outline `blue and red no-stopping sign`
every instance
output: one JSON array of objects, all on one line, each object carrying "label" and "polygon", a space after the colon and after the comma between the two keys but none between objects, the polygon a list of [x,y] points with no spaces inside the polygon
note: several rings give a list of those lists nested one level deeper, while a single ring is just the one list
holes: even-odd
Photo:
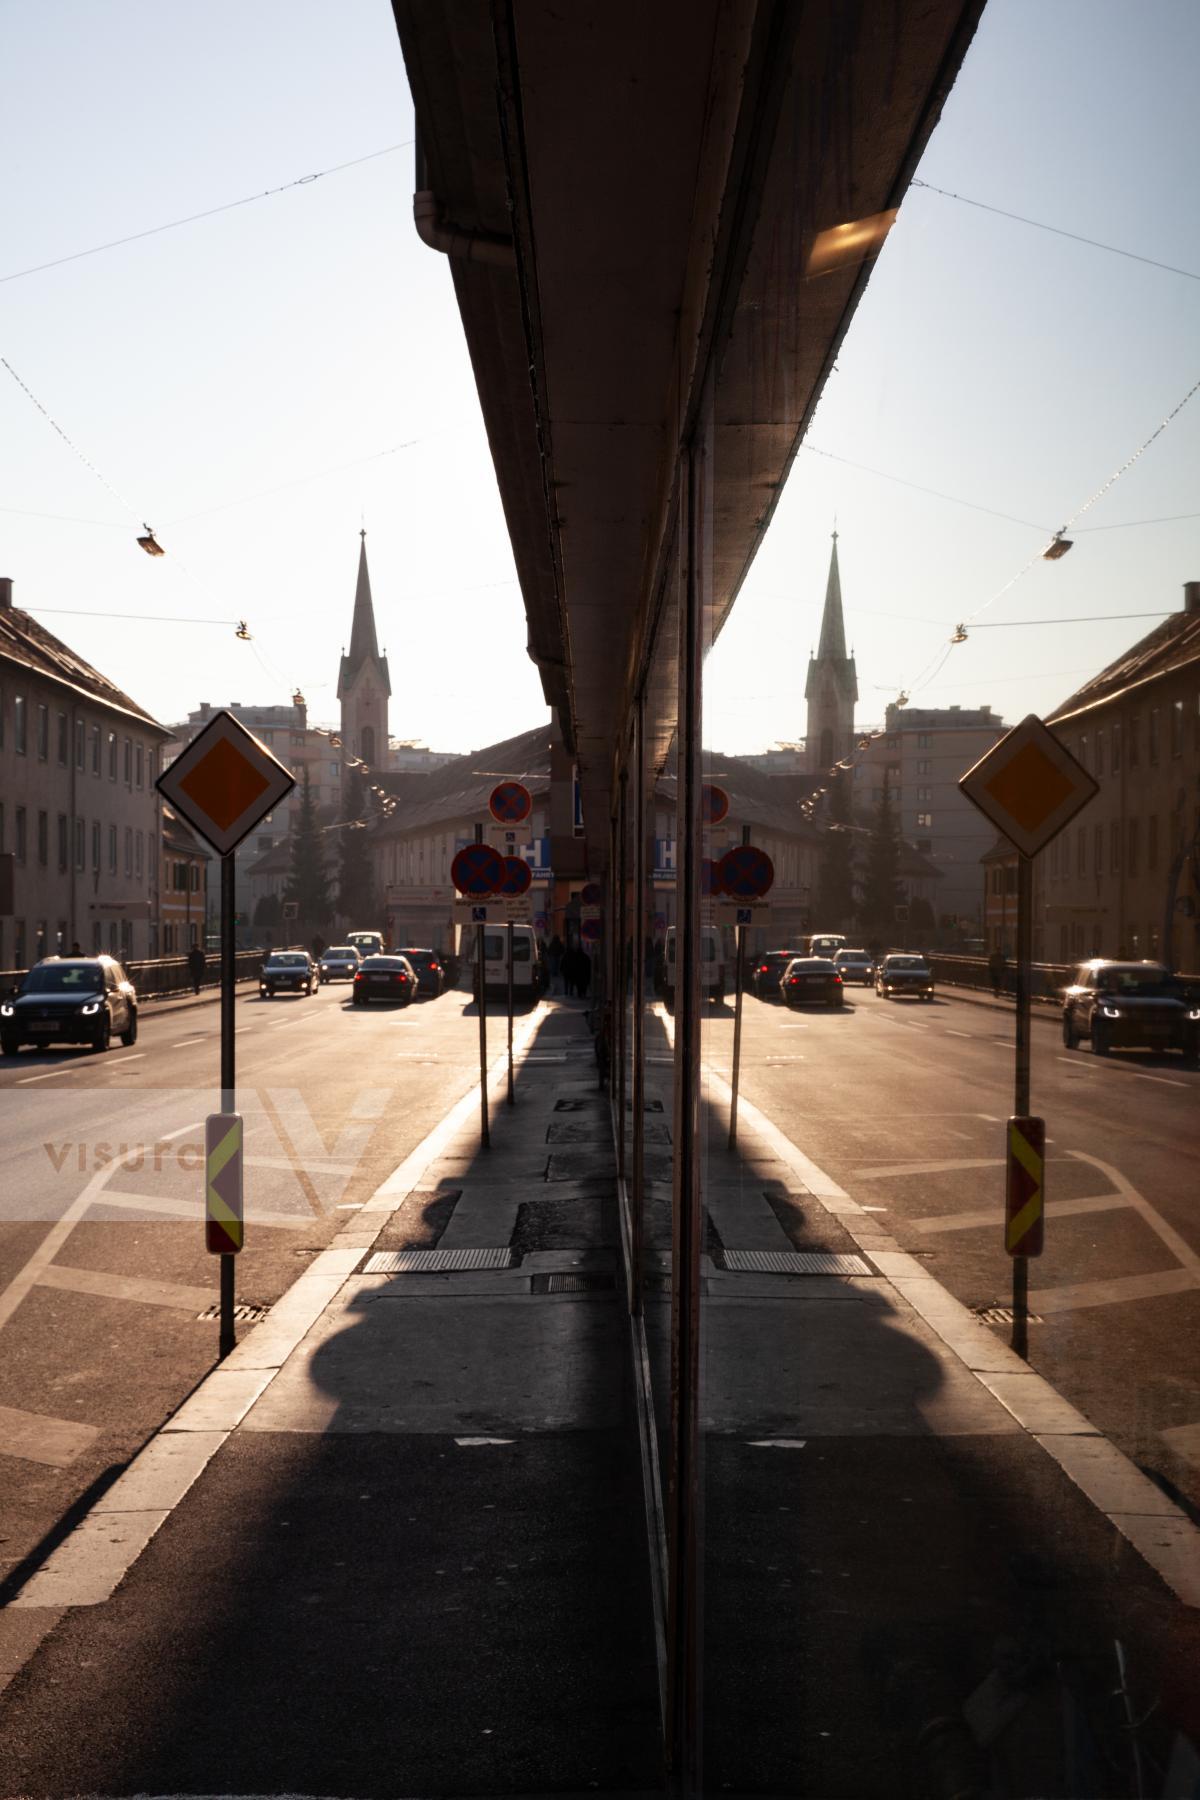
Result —
[{"label": "blue and red no-stopping sign", "polygon": [[714,891],[718,891],[732,899],[750,900],[763,898],[771,888],[774,878],[773,864],[767,853],[752,845],[739,845],[728,850],[717,865],[713,878]]},{"label": "blue and red no-stopping sign", "polygon": [[452,883],[461,894],[474,897],[485,897],[496,893],[503,877],[505,860],[495,848],[487,844],[477,843],[464,846],[454,857],[450,871]]},{"label": "blue and red no-stopping sign", "polygon": [[517,898],[527,893],[531,885],[532,876],[529,865],[523,858],[512,856],[502,857],[503,868],[500,884],[496,891],[499,896],[505,898]]},{"label": "blue and red no-stopping sign", "polygon": [[532,811],[532,799],[529,789],[522,783],[516,780],[504,780],[493,789],[489,799],[489,810],[493,819],[502,824],[518,824],[527,819]]}]

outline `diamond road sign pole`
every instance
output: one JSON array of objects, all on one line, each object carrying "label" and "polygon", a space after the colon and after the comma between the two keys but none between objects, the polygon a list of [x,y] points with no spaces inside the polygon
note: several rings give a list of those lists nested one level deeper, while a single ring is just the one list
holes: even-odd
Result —
[{"label": "diamond road sign pole", "polygon": [[[1032,988],[1032,857],[1018,854],[1016,1006],[1014,1112],[1019,1119],[1030,1114],[1030,1077]],[[1028,1361],[1028,1256],[1020,1254],[1013,1256],[1013,1302],[1012,1349]]]},{"label": "diamond road sign pole", "polygon": [[[234,1004],[235,998],[235,856],[230,852],[221,857],[220,886],[221,893],[220,1020],[221,1110],[227,1116],[236,1113]],[[223,1252],[220,1256],[220,1315],[218,1357],[222,1360],[233,1351],[236,1342],[234,1320],[235,1260],[233,1253]]]},{"label": "diamond road sign pole", "polygon": [[[481,1132],[481,1146],[490,1149],[490,1134],[487,1076],[486,1011],[486,933],[485,924],[476,924],[476,975],[478,999],[479,1023]],[[475,826],[475,843],[482,843],[484,832],[482,824]]]}]

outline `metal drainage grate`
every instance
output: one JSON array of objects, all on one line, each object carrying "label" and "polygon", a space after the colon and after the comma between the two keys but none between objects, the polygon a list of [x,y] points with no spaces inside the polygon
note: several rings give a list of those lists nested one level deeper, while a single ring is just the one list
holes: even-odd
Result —
[{"label": "metal drainage grate", "polygon": [[561,1271],[535,1274],[531,1278],[531,1294],[582,1293],[613,1291],[614,1279],[611,1273],[603,1271]]},{"label": "metal drainage grate", "polygon": [[870,1276],[872,1269],[862,1257],[850,1254],[823,1252],[727,1250],[723,1252],[724,1267],[727,1271],[816,1275]]},{"label": "metal drainage grate", "polygon": [[368,1260],[363,1271],[367,1274],[394,1274],[416,1272],[460,1271],[511,1268],[516,1260],[513,1250],[506,1247],[392,1251],[375,1253]]},{"label": "metal drainage grate", "polygon": [[[267,1307],[245,1303],[234,1305],[233,1314],[235,1321],[246,1323],[258,1323],[267,1317],[270,1309]],[[217,1321],[220,1316],[220,1306],[218,1302],[196,1315],[198,1321]]]},{"label": "metal drainage grate", "polygon": [[[994,1305],[976,1309],[976,1317],[989,1324],[1011,1326],[1014,1319],[1013,1307],[1006,1305]],[[1031,1311],[1026,1314],[1029,1323],[1041,1324],[1045,1321],[1042,1316]]]}]

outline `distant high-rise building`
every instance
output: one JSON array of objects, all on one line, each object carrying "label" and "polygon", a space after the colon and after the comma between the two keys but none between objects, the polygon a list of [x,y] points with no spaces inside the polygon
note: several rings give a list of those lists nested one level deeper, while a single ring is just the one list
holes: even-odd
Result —
[{"label": "distant high-rise building", "polygon": [[832,535],[832,549],[818,650],[810,659],[805,690],[807,704],[807,767],[813,771],[826,771],[837,761],[850,753],[854,743],[854,709],[859,697],[854,658],[847,654],[835,529]]}]

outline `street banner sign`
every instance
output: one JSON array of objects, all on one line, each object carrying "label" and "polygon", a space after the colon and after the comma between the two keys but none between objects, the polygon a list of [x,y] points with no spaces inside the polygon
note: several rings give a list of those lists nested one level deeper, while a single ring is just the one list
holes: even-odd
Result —
[{"label": "street banner sign", "polygon": [[503,916],[506,923],[515,924],[533,924],[532,899],[527,895],[505,898],[503,902]]},{"label": "street banner sign", "polygon": [[725,789],[713,783],[706,783],[701,786],[701,812],[703,824],[714,825],[721,823],[729,812],[729,798]]},{"label": "street banner sign", "polygon": [[493,789],[489,799],[489,810],[493,819],[502,825],[516,825],[529,818],[532,808],[532,797],[528,788],[518,780],[504,780]]},{"label": "street banner sign", "polygon": [[1005,1243],[1006,1252],[1013,1257],[1040,1256],[1043,1250],[1045,1125],[1042,1117],[1013,1117],[1008,1120]]},{"label": "street banner sign", "polygon": [[221,856],[229,854],[296,785],[293,775],[252,732],[228,711],[221,711],[203,728],[156,781],[155,786],[175,811]]},{"label": "street banner sign", "polygon": [[1024,857],[1032,857],[1048,844],[1098,791],[1098,783],[1037,716],[1031,714],[999,740],[959,781],[959,788]]},{"label": "street banner sign", "polygon": [[774,869],[770,857],[757,847],[749,844],[741,844],[727,851],[720,861],[714,873],[714,890],[733,900],[744,901],[763,898],[769,891],[774,881]]},{"label": "street banner sign", "polygon": [[497,892],[503,873],[503,859],[495,848],[487,844],[472,843],[459,850],[452,862],[450,871],[451,881],[460,894],[476,898],[484,898]]},{"label": "street banner sign", "polygon": [[502,826],[492,822],[485,827],[485,840],[500,852],[501,856],[516,855],[520,854],[526,834],[525,829],[520,826]]},{"label": "street banner sign", "polygon": [[509,856],[502,859],[503,865],[501,880],[497,892],[498,896],[507,900],[517,898],[526,894],[531,886],[531,873],[528,865],[524,860],[514,856]]},{"label": "street banner sign", "polygon": [[243,1122],[240,1115],[220,1113],[207,1116],[205,1123],[205,1242],[208,1253],[223,1255],[240,1252],[244,1242],[243,1201]]}]

